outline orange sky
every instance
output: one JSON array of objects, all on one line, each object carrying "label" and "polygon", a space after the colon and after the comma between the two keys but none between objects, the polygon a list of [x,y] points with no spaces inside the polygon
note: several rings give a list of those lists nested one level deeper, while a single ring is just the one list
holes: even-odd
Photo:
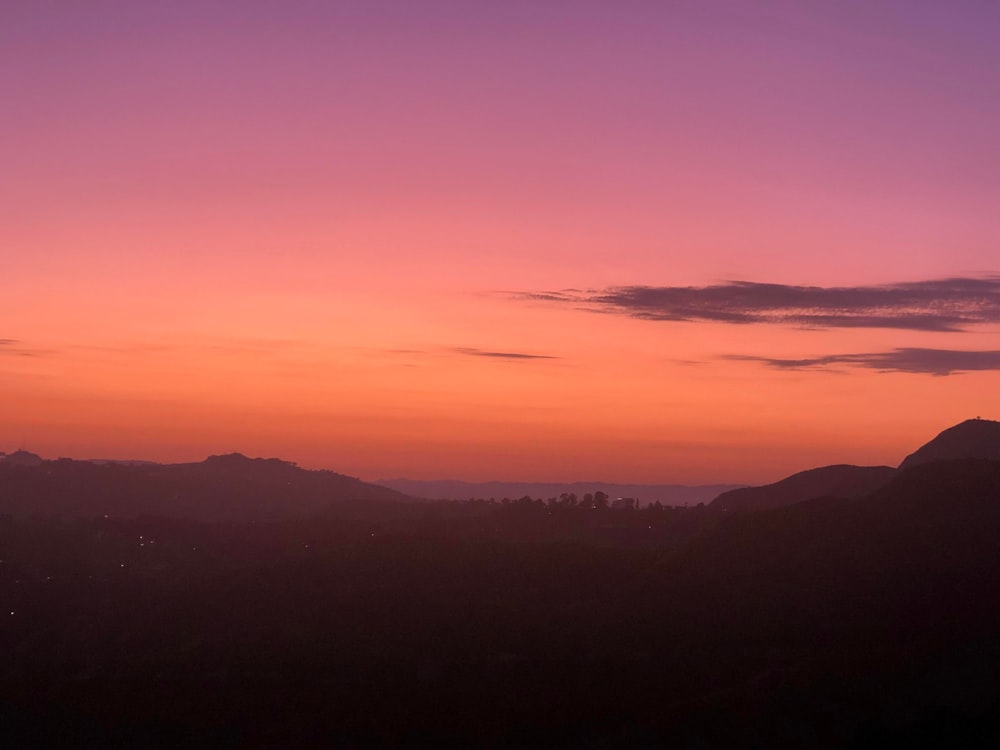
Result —
[{"label": "orange sky", "polygon": [[[983,94],[1000,85],[1000,6],[970,3],[799,4],[686,3],[669,4],[511,2],[502,8],[445,2],[303,3],[177,3],[163,10],[111,1],[0,9],[0,82],[15,105],[0,126],[0,451],[24,446],[44,455],[189,460],[234,450],[374,477],[665,482],[765,481],[827,463],[893,464],[941,429],[970,416],[1000,417],[1000,282],[996,281],[1000,216],[1000,99]],[[777,285],[744,291],[734,280]]]}]

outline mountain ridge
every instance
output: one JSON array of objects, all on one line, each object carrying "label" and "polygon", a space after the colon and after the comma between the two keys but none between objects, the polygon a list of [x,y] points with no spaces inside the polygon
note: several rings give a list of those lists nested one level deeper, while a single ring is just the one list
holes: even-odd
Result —
[{"label": "mountain ridge", "polygon": [[720,494],[709,504],[710,508],[724,512],[743,512],[778,508],[820,497],[850,498],[861,497],[878,490],[892,480],[899,472],[923,463],[967,459],[1000,459],[1000,422],[975,417],[949,427],[911,453],[895,468],[887,466],[867,467],[843,464],[806,469],[769,484],[736,489]]},{"label": "mountain ridge", "polygon": [[919,464],[932,461],[974,458],[1000,460],[1000,422],[976,417],[947,428],[905,458],[899,465],[899,469],[910,468]]},{"label": "mountain ridge", "polygon": [[202,462],[171,464],[97,463],[63,458],[30,466],[8,461],[0,462],[0,513],[19,515],[109,515],[122,518],[149,515],[207,520],[271,520],[361,512],[368,506],[400,505],[413,500],[396,491],[328,470],[308,470],[278,458],[252,459],[237,453],[208,457]]},{"label": "mountain ridge", "polygon": [[859,466],[840,464],[804,470],[769,485],[742,488],[723,493],[713,500],[708,507],[725,512],[741,512],[765,510],[784,506],[823,496],[846,498],[862,496],[881,487],[893,477],[897,470],[888,466]]}]

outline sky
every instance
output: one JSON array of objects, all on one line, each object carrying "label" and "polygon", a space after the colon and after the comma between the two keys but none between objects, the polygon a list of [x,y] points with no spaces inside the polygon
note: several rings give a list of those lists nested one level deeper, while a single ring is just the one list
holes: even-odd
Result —
[{"label": "sky", "polygon": [[0,7],[0,452],[24,447],[46,456],[196,460],[216,452],[278,457],[362,477],[702,483],[772,481],[797,470],[834,463],[895,464],[937,432],[965,418],[1000,418],[1000,5],[993,0],[784,2],[513,0],[503,2],[254,0],[145,3],[120,0],[11,0]]}]

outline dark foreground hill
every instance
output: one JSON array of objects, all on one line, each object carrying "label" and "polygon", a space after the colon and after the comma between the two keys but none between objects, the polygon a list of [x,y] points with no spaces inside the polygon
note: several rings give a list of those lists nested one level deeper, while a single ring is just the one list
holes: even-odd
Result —
[{"label": "dark foreground hill", "polygon": [[710,504],[710,508],[725,512],[744,512],[764,510],[786,506],[816,497],[826,496],[848,498],[864,495],[882,486],[894,476],[896,470],[888,466],[863,467],[848,465],[835,465],[800,472],[770,485],[735,489],[721,494]]},{"label": "dark foreground hill", "polygon": [[[265,524],[207,524],[149,519],[42,520],[0,519],[0,595],[11,613],[0,619],[0,721],[6,739],[22,747],[62,739],[65,746],[222,747],[326,746],[341,747],[996,747],[1000,736],[1000,606],[1000,462],[960,461],[917,465],[864,499],[817,499],[770,511],[727,515],[675,552],[545,541],[528,526],[522,539],[466,534],[465,526],[405,520],[388,530],[363,521],[319,520]],[[526,505],[534,519],[568,523],[615,511]],[[499,524],[518,508],[500,505],[485,516]]]},{"label": "dark foreground hill", "polygon": [[924,463],[935,461],[974,458],[1000,460],[1000,422],[977,418],[965,421],[943,431],[932,440],[904,459],[899,468],[906,469]]},{"label": "dark foreground hill", "polygon": [[925,464],[903,472],[869,497],[852,500],[817,499],[769,512],[736,516],[694,542],[684,553],[664,560],[643,584],[642,638],[658,633],[674,642],[681,664],[669,658],[660,666],[682,667],[690,682],[713,688],[696,699],[680,702],[660,720],[692,737],[727,739],[771,731],[790,744],[887,746],[900,741],[912,747],[988,747],[1000,738],[1000,648],[994,636],[1000,626],[1000,608],[994,595],[1000,582],[1000,462],[968,460]]},{"label": "dark foreground hill", "polygon": [[248,458],[240,454],[212,456],[200,463],[178,464],[135,464],[101,463],[63,459],[32,464],[0,463],[0,512],[19,516],[32,515],[137,517],[144,515],[201,520],[278,520],[329,514],[363,513],[377,506],[392,505],[410,499],[401,493],[329,471],[310,471],[277,459]]},{"label": "dark foreground hill", "polygon": [[[783,507],[818,497],[852,498],[867,495],[887,483],[897,472],[889,466],[863,467],[848,465],[834,465],[799,472],[769,485],[739,488],[722,493],[710,503],[711,510],[721,512],[747,512]],[[907,469],[926,462],[973,458],[1000,460],[1000,422],[976,418],[961,423],[945,430],[904,459],[899,468]]]}]

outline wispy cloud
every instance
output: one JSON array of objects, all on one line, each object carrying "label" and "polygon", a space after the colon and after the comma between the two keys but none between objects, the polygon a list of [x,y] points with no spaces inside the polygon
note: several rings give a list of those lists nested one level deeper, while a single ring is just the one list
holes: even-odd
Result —
[{"label": "wispy cloud", "polygon": [[520,297],[543,301],[577,304],[594,311],[618,313],[645,320],[687,322],[704,321],[738,324],[769,324],[816,328],[884,328],[936,332],[958,332],[976,325],[1000,322],[1000,275],[979,278],[953,278],[879,285],[835,287],[805,286],[738,281],[699,287],[661,286],[623,286],[594,291],[565,290],[527,293]]},{"label": "wispy cloud", "polygon": [[1000,350],[973,351],[921,348],[897,348],[889,351],[866,353],[831,355],[817,357],[792,359],[737,355],[728,355],[723,359],[758,362],[774,368],[787,370],[824,369],[839,366],[866,368],[886,372],[902,372],[943,376],[972,371],[1000,371]]},{"label": "wispy cloud", "polygon": [[558,357],[551,355],[535,354],[518,352],[498,351],[485,350],[476,348],[464,347],[457,347],[450,350],[456,353],[470,356],[494,358],[513,360],[543,360],[558,359]]},{"label": "wispy cloud", "polygon": [[35,349],[24,346],[22,341],[15,339],[9,339],[5,338],[0,340],[0,356],[31,357],[38,357],[49,356],[56,353],[52,350]]}]

